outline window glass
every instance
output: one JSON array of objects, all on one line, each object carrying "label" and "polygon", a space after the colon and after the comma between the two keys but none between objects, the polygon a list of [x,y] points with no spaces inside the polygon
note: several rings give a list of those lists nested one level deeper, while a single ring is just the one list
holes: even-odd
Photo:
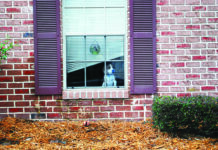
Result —
[{"label": "window glass", "polygon": [[124,87],[125,80],[124,75],[125,71],[124,70],[125,63],[124,54],[126,30],[125,0],[64,0],[63,5],[63,31],[65,52],[66,56],[66,76],[65,76],[67,88],[83,88],[102,87],[106,88],[108,87],[119,88]]}]

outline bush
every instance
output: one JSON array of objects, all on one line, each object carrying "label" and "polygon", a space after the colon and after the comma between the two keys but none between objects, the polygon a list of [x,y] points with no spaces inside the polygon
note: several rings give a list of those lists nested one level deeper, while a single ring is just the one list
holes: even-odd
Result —
[{"label": "bush", "polygon": [[218,98],[210,97],[206,96],[186,97],[179,97],[181,98],[167,96],[163,96],[161,97],[156,97],[154,98],[154,102],[152,107],[153,115],[153,121],[154,127],[158,127],[161,131],[172,132],[177,133],[177,132],[182,130],[186,132],[195,133],[206,135],[213,135],[211,136],[218,134]]},{"label": "bush", "polygon": [[6,39],[8,40],[6,40],[1,43],[0,44],[0,65],[2,60],[6,60],[8,55],[9,55],[8,52],[10,50],[15,46],[19,46],[16,44],[12,44],[14,43],[10,42],[10,40]]}]

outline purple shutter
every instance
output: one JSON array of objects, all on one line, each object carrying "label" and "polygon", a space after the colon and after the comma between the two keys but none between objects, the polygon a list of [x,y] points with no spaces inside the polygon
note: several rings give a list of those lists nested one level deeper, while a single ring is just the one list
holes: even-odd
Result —
[{"label": "purple shutter", "polygon": [[156,0],[130,0],[130,29],[131,51],[131,94],[148,94],[155,93],[156,91]]},{"label": "purple shutter", "polygon": [[34,47],[35,53],[34,51],[35,59],[35,94],[39,95],[61,94],[61,59],[60,54],[61,56],[60,49],[60,5],[59,0],[33,0],[34,16]]}]

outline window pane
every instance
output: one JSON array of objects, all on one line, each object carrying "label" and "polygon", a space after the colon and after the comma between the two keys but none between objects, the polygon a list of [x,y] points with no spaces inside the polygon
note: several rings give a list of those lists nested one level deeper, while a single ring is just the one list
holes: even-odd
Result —
[{"label": "window pane", "polygon": [[117,87],[124,86],[124,63],[123,61],[121,62],[106,62],[106,68],[104,68],[104,77],[103,86],[110,87],[115,87],[113,86]]},{"label": "window pane", "polygon": [[107,54],[106,56],[107,60],[124,60],[124,37],[122,36],[107,36],[106,41],[106,47],[107,51],[106,54]]},{"label": "window pane", "polygon": [[87,36],[86,39],[86,60],[97,61],[101,61],[105,60],[105,37],[103,36]]},{"label": "window pane", "polygon": [[87,82],[87,86],[96,86],[101,87],[103,82],[104,72],[103,74],[104,62],[93,62],[91,63],[86,63],[87,65],[86,72]]},{"label": "window pane", "polygon": [[85,41],[84,36],[67,36],[66,39],[66,44],[67,54],[66,58],[67,56],[67,60],[68,62],[71,61],[84,61],[85,59]]},{"label": "window pane", "polygon": [[81,87],[85,86],[85,63],[67,63],[67,87]]}]

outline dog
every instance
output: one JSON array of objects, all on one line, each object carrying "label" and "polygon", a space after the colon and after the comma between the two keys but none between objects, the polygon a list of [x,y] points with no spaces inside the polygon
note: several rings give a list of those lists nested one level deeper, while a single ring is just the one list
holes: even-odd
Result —
[{"label": "dog", "polygon": [[106,67],[106,74],[105,72],[105,68],[104,71],[104,75],[105,73],[104,77],[104,81],[102,85],[102,87],[116,87],[117,85],[117,80],[116,82],[115,75],[114,74],[115,70],[112,65],[113,64],[108,64]]}]

